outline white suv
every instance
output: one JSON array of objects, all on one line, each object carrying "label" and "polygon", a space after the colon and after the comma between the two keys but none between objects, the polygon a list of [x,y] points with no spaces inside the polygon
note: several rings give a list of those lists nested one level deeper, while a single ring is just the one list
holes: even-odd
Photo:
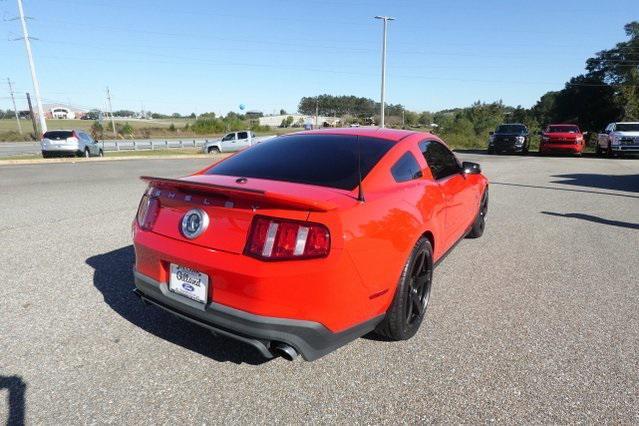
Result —
[{"label": "white suv", "polygon": [[87,157],[96,156],[103,157],[103,151],[95,140],[87,133],[81,130],[52,130],[45,133],[41,141],[42,158],[48,158],[56,156],[82,156]]}]

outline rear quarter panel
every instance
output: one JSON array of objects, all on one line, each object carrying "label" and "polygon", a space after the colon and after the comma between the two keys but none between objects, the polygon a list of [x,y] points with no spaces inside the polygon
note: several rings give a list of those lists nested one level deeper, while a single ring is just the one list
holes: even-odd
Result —
[{"label": "rear quarter panel", "polygon": [[[417,143],[407,144],[400,143],[390,150],[364,181],[364,191],[365,201],[343,210],[333,216],[334,222],[339,222],[345,255],[349,256],[355,269],[360,277],[365,296],[361,303],[368,306],[370,316],[384,313],[392,301],[401,272],[417,240],[426,233],[434,235],[435,257],[439,256],[439,245],[437,240],[442,231],[443,221],[438,220],[444,213],[444,201],[437,185],[432,179]],[[394,180],[390,171],[392,166],[407,150],[411,151],[422,168],[424,176],[420,179],[399,183]],[[309,220],[318,217],[319,213],[311,213]]]}]

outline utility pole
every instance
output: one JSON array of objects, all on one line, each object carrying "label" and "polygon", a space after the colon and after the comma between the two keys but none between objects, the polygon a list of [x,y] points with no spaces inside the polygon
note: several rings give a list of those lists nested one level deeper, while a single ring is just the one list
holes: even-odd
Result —
[{"label": "utility pole", "polygon": [[38,117],[40,122],[41,132],[43,135],[47,130],[47,126],[42,105],[39,83],[36,74],[28,32],[22,2],[22,0],[17,0],[19,12],[23,35],[27,52],[34,89],[34,93],[36,98],[36,102],[38,111]]},{"label": "utility pole", "polygon": [[385,128],[385,78],[386,56],[387,25],[389,20],[390,21],[394,20],[394,18],[386,16],[375,16],[374,18],[383,20],[383,32],[382,49],[381,84],[381,101],[380,99],[381,107],[381,120],[380,127]]},{"label": "utility pole", "polygon": [[316,98],[316,103],[315,126],[316,130],[318,127],[318,123],[319,105],[319,97]]},{"label": "utility pole", "polygon": [[[27,100],[33,127],[34,135],[35,138],[38,139],[38,129],[34,112],[30,96],[30,94],[26,92],[26,96]],[[42,132],[43,135],[46,132]]]},{"label": "utility pole", "polygon": [[117,134],[114,122],[112,110],[111,97],[110,90],[108,86],[107,86],[106,90],[107,96],[107,104],[109,112],[109,114],[112,126],[113,136],[117,138]]},{"label": "utility pole", "polygon": [[13,105],[18,128],[20,135],[24,134],[23,133],[23,132],[20,120],[18,115],[18,111],[16,105],[14,93],[12,85],[10,78],[7,78],[9,89],[9,90]]}]

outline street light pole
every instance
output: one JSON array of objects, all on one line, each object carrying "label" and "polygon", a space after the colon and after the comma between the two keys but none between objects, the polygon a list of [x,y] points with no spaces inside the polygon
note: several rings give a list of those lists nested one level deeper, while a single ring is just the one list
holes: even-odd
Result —
[{"label": "street light pole", "polygon": [[381,97],[380,102],[381,114],[381,121],[380,125],[383,129],[385,126],[385,78],[386,56],[387,25],[389,20],[390,21],[394,20],[394,18],[386,16],[375,16],[375,18],[383,20],[383,32],[382,49],[381,84]]}]

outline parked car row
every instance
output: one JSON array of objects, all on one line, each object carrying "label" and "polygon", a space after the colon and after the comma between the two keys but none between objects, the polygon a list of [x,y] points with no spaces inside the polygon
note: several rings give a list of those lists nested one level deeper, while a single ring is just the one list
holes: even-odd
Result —
[{"label": "parked car row", "polygon": [[[542,131],[538,133],[541,137],[539,148],[539,153],[543,155],[548,154],[568,154],[581,155],[586,147],[586,136],[589,132],[582,132],[578,126],[573,124],[550,124]],[[615,122],[608,125],[597,137],[596,151],[597,155],[622,155],[626,153],[639,153],[639,122]],[[525,154],[529,152],[530,140],[530,132],[524,124],[518,123],[500,124],[494,132],[490,132],[488,147],[488,154],[503,153],[520,153]]]}]

